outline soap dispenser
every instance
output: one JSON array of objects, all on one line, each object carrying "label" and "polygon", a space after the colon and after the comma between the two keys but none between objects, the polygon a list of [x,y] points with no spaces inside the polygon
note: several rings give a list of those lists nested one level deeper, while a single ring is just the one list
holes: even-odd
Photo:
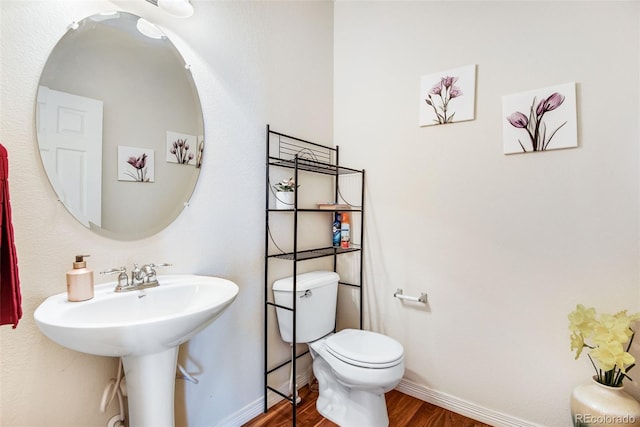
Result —
[{"label": "soap dispenser", "polygon": [[69,301],[76,302],[88,300],[94,297],[94,285],[93,270],[86,267],[86,262],[84,258],[90,255],[77,255],[73,264],[73,269],[68,271],[66,274],[67,292]]}]

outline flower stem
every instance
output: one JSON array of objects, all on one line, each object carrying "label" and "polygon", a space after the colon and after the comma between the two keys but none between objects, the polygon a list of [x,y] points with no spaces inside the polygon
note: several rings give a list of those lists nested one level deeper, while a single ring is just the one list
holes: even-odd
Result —
[{"label": "flower stem", "polygon": [[588,354],[587,355],[596,372],[597,377],[599,382],[601,378],[601,371],[598,369],[593,361],[592,357]]},{"label": "flower stem", "polygon": [[632,334],[629,341],[626,351],[626,352],[630,352],[629,351],[633,342],[634,337],[635,335],[635,331],[632,330]]}]

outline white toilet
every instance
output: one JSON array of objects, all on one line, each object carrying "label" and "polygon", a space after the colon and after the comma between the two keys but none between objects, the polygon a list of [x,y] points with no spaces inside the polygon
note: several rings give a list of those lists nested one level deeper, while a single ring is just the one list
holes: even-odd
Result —
[{"label": "white toilet", "polygon": [[[347,329],[334,333],[339,274],[329,271],[315,271],[298,275],[296,283],[296,343],[308,343],[313,360],[313,370],[319,384],[319,395],[316,406],[321,415],[342,427],[386,427],[389,423],[384,393],[393,389],[400,381],[404,373],[404,355],[402,345],[390,337],[369,331]],[[292,307],[293,277],[276,280],[273,285],[275,304]],[[281,336],[284,341],[291,343],[293,336],[292,311],[277,308],[277,315]]]}]

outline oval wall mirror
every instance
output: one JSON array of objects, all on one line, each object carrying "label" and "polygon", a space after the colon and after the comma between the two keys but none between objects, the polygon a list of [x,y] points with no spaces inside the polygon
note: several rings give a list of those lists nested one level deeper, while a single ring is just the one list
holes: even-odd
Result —
[{"label": "oval wall mirror", "polygon": [[72,26],[57,44],[48,58],[39,82],[36,110],[36,125],[38,145],[42,162],[57,197],[77,220],[96,233],[119,240],[132,240],[151,236],[169,225],[180,213],[190,198],[199,175],[204,145],[204,130],[201,106],[192,76],[182,57],[170,40],[148,21],[125,11],[91,16]]}]

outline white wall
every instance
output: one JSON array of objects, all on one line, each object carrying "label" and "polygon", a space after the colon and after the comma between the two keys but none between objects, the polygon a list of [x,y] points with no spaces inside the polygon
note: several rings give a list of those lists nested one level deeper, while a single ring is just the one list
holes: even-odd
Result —
[{"label": "white wall", "polygon": [[[336,2],[334,14],[334,140],[341,148],[341,161],[366,167],[368,180],[367,207],[368,264],[367,269],[369,324],[403,342],[406,352],[406,378],[434,390],[517,419],[554,427],[570,425],[568,401],[572,388],[593,376],[588,359],[574,361],[569,346],[567,314],[580,302],[606,312],[640,309],[638,201],[639,27],[640,4],[632,2]],[[502,95],[573,81],[578,83],[579,148],[507,157],[502,154]],[[476,120],[444,126],[418,127],[419,76],[470,64],[478,64]],[[404,306],[391,296],[398,286],[408,294],[430,293],[428,310]],[[637,383],[626,386],[639,396]]]},{"label": "white wall", "polygon": [[[102,426],[115,409],[103,416],[97,411],[105,383],[116,374],[116,361],[66,350],[42,336],[33,321],[33,311],[48,296],[65,290],[65,275],[76,253],[90,253],[89,265],[97,270],[143,262],[173,262],[172,272],[189,272],[222,276],[235,281],[241,289],[237,300],[214,324],[181,349],[181,359],[200,380],[200,385],[177,383],[177,425],[212,425],[262,397],[262,365],[264,145],[265,125],[323,143],[332,142],[332,3],[323,2],[219,2],[193,1],[197,13],[187,20],[172,19],[145,1],[5,1],[0,2],[2,57],[0,69],[2,117],[0,139],[9,152],[11,193],[16,244],[19,257],[24,316],[16,331],[7,326],[0,328],[1,387],[0,424],[15,427],[78,425]],[[77,223],[56,200],[37,155],[34,125],[34,105],[39,75],[51,50],[70,22],[114,7],[137,14],[162,25],[191,67],[201,97],[208,145],[199,182],[188,209],[167,229],[148,239],[122,243],[96,236]],[[107,280],[96,274],[97,283]]]}]

